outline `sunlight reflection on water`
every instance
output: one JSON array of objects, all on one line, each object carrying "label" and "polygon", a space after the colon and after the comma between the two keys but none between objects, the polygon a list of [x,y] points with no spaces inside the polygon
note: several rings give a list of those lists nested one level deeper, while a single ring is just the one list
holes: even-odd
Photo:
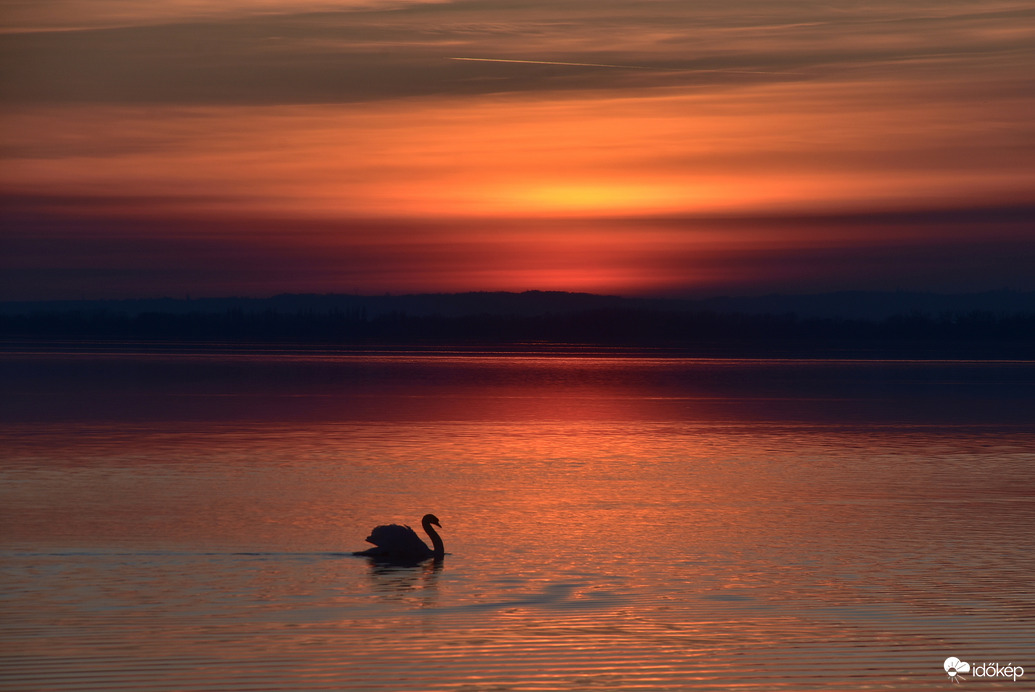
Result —
[{"label": "sunlight reflection on water", "polygon": [[[940,664],[948,655],[1035,665],[1035,599],[1032,595],[1035,443],[1034,364],[703,361],[647,358],[353,357],[233,357],[211,354],[189,358],[9,356],[1,362],[12,396],[4,406],[2,479],[3,575],[0,684],[12,689],[384,689],[388,690],[747,689],[937,689],[948,683]],[[447,555],[443,563],[407,568],[377,566],[349,555],[377,522],[417,523],[426,510],[442,518]]]}]

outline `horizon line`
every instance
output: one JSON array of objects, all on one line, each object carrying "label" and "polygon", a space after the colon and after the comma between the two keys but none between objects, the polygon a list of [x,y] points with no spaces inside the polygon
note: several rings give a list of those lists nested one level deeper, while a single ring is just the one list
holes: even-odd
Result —
[{"label": "horizon line", "polygon": [[951,297],[978,296],[998,293],[1035,295],[1035,290],[1004,286],[997,288],[947,291],[932,289],[842,289],[806,292],[782,292],[778,291],[731,293],[712,293],[705,295],[639,295],[556,289],[496,290],[481,290],[401,292],[348,292],[282,291],[275,293],[259,295],[226,294],[197,296],[187,293],[178,297],[170,294],[145,297],[91,297],[37,298],[0,298],[0,305],[16,303],[77,303],[100,302],[157,301],[255,300],[259,301],[285,297],[322,297],[381,298],[446,297],[480,295],[500,295],[519,296],[531,294],[578,296],[626,300],[667,301],[703,301],[727,299],[804,298],[827,296],[867,294],[874,295],[899,295]]}]

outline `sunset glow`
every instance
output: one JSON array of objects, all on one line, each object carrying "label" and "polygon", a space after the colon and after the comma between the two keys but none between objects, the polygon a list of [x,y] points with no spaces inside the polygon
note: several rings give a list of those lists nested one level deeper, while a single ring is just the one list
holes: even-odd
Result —
[{"label": "sunset glow", "polygon": [[[274,2],[129,4],[68,0],[12,12],[0,45],[7,54],[1,137],[7,156],[0,177],[5,213],[3,298],[60,297],[69,291],[99,297],[176,292],[224,292],[542,289],[677,293],[740,290],[927,287],[936,290],[1030,287],[1033,219],[1035,104],[1029,82],[1035,21],[1024,7],[1004,1],[972,13],[969,3],[878,3],[823,10],[799,2],[757,9],[746,20],[737,5],[694,10],[669,1],[593,8],[573,1],[534,9],[500,4]],[[901,269],[876,281],[866,253],[893,253],[937,243],[935,266]],[[777,252],[765,263],[759,253],[792,247],[837,258],[837,278]],[[236,247],[242,260],[215,274],[204,259],[219,247]],[[897,224],[892,244],[874,248],[872,238],[886,236],[883,215],[909,212],[917,221]],[[968,271],[979,236],[991,267]],[[370,221],[392,225],[391,239],[359,232]],[[741,219],[736,230],[707,230],[713,216]],[[868,216],[863,246],[844,244]],[[176,259],[156,247],[192,242]],[[285,247],[299,262],[291,273],[282,270]],[[959,210],[969,228],[931,219],[952,219]],[[83,254],[98,262],[88,279]],[[246,277],[252,273],[270,278],[265,286]]]}]

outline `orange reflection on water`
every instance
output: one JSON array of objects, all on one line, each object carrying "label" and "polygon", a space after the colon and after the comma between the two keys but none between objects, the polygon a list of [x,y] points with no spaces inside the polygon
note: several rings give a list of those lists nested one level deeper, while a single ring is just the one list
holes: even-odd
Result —
[{"label": "orange reflection on water", "polygon": [[[286,689],[456,689],[465,685],[570,688],[581,685],[652,689],[944,689],[940,663],[948,651],[977,650],[1017,661],[1030,654],[1032,555],[1022,539],[1035,517],[1029,485],[1034,433],[1020,396],[1004,415],[987,405],[989,390],[1006,403],[1025,392],[1031,365],[711,362],[614,358],[454,357],[171,358],[150,372],[145,358],[111,367],[88,358],[64,396],[82,396],[93,405],[4,421],[0,493],[5,589],[0,627],[5,673],[30,690],[149,688],[159,670],[166,688],[194,691],[239,683]],[[415,525],[427,510],[440,516],[447,554],[441,566],[390,567],[351,556],[373,526],[390,521]],[[34,372],[30,361],[9,379],[12,393],[45,395],[58,362]],[[131,399],[132,418],[99,395],[108,389]],[[949,479],[968,478],[979,467],[985,475],[979,491]],[[936,383],[929,399],[916,391]]]}]

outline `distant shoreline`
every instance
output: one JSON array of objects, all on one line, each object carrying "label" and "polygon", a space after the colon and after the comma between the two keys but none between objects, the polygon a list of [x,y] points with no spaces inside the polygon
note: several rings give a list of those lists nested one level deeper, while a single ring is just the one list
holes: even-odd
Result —
[{"label": "distant shoreline", "polygon": [[1035,360],[1035,317],[1010,321],[941,323],[924,320],[869,323],[786,320],[775,324],[764,319],[712,324],[710,329],[693,329],[693,320],[668,322],[661,317],[646,327],[642,323],[632,326],[610,321],[596,322],[602,315],[582,315],[583,322],[565,326],[550,322],[512,323],[493,337],[494,321],[466,320],[393,320],[391,324],[329,325],[320,322],[299,324],[291,315],[283,323],[267,318],[261,320],[205,321],[181,330],[182,322],[153,316],[141,324],[78,319],[77,315],[19,329],[0,318],[0,352],[31,351],[174,353],[211,352],[262,353],[272,351],[399,354],[414,353],[597,355],[651,355],[656,357],[753,358]]},{"label": "distant shoreline", "polygon": [[882,346],[857,345],[834,349],[804,346],[761,350],[736,345],[697,349],[668,347],[610,347],[591,344],[518,343],[514,344],[311,344],[267,342],[86,341],[72,339],[44,341],[13,339],[0,341],[0,358],[9,357],[93,356],[107,358],[134,357],[184,357],[231,356],[249,359],[290,357],[335,359],[352,357],[415,358],[486,358],[527,357],[544,358],[687,359],[707,361],[765,361],[894,362],[899,361],[934,362],[1035,362],[1035,349],[1028,345],[998,344],[979,347],[908,345]]},{"label": "distant shoreline", "polygon": [[[726,311],[695,301],[669,301],[558,293],[530,292],[380,297],[338,296],[280,296],[268,299],[234,299],[72,302],[0,305],[0,338],[9,348],[38,349],[47,344],[83,351],[98,343],[117,351],[132,343],[135,348],[192,350],[215,347],[236,350],[264,348],[311,348],[439,351],[444,350],[528,352],[640,349],[668,355],[696,357],[752,357],[978,359],[1035,359],[1035,309],[1025,310],[1030,294],[952,296],[903,293],[901,303],[910,310],[895,313],[890,302],[897,294],[836,294],[796,297],[803,310],[763,311],[764,306],[795,307],[795,297],[765,297],[749,312],[746,303],[726,299]],[[889,313],[878,317],[816,315],[817,304],[835,305],[839,300],[871,315],[878,303]],[[959,309],[936,312],[915,309],[918,303],[948,307],[954,297]],[[997,297],[1013,309],[979,309],[972,306],[994,305]]]},{"label": "distant shoreline", "polygon": [[449,317],[494,315],[517,316],[555,315],[606,309],[758,315],[795,315],[801,318],[824,318],[873,321],[896,316],[920,314],[932,317],[950,313],[990,312],[999,315],[1035,314],[1035,291],[997,290],[952,294],[911,291],[842,291],[808,294],[778,294],[692,298],[629,297],[557,291],[485,292],[365,295],[351,294],[282,294],[266,297],[205,297],[0,301],[0,316],[75,312],[120,314],[134,317],[145,314],[303,313],[360,315],[369,318],[390,315]]}]

